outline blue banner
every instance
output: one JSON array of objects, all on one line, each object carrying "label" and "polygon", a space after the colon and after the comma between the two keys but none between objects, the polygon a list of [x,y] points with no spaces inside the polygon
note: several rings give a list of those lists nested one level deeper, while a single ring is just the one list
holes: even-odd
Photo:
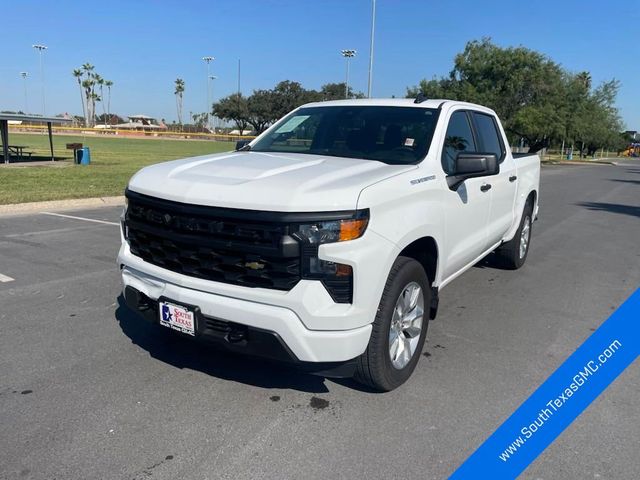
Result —
[{"label": "blue banner", "polygon": [[575,418],[587,408],[615,379],[628,366],[637,358],[640,352],[640,288],[622,305],[491,435],[452,475],[451,479],[456,480],[482,478],[503,479],[514,479],[531,464],[545,448],[553,442]]}]

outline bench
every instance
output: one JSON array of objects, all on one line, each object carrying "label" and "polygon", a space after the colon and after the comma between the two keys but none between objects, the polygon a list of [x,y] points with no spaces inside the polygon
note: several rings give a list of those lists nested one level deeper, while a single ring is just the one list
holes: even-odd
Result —
[{"label": "bench", "polygon": [[9,151],[12,155],[20,160],[22,160],[24,156],[28,156],[30,160],[33,153],[33,152],[28,151],[24,151],[24,149],[29,148],[28,146],[20,145],[8,145],[8,147],[7,147]]}]

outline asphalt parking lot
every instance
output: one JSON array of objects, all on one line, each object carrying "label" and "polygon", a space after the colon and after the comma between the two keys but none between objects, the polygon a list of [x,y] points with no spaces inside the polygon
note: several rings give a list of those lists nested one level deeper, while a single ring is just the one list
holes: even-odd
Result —
[{"label": "asphalt parking lot", "polygon": [[[542,169],[540,220],[536,223],[527,265],[518,272],[498,270],[483,262],[442,291],[439,317],[431,324],[424,353],[410,383],[386,395],[367,392],[351,381],[325,379],[234,356],[217,353],[187,341],[176,340],[143,323],[119,304],[120,283],[115,258],[119,246],[118,207],[64,213],[81,219],[41,214],[0,218],[0,350],[0,479],[61,479],[368,478],[445,478],[535,390],[640,284],[640,162],[629,161],[617,166],[553,166]],[[565,478],[640,479],[640,368],[637,360],[524,472],[523,478],[540,479]]]}]

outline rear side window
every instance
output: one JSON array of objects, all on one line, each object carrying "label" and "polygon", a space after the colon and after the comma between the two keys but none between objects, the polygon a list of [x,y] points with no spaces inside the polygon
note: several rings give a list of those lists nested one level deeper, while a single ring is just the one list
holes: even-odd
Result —
[{"label": "rear side window", "polygon": [[459,152],[476,152],[476,147],[475,142],[468,116],[466,111],[458,111],[453,113],[449,120],[446,133],[444,145],[442,153],[442,165],[444,172],[451,175],[454,171],[454,162]]},{"label": "rear side window", "polygon": [[484,114],[477,112],[473,112],[473,114],[476,130],[478,136],[479,148],[482,153],[494,153],[498,161],[501,162],[504,158],[504,147],[494,118],[490,115]]}]

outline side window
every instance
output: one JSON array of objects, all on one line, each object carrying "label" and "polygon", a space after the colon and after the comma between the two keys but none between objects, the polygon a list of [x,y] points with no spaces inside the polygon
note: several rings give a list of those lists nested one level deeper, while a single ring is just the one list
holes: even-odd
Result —
[{"label": "side window", "polygon": [[444,143],[441,160],[443,169],[448,175],[454,172],[454,161],[459,152],[465,151],[470,152],[476,151],[474,139],[467,113],[464,111],[458,111],[453,113],[449,120]]},{"label": "side window", "polygon": [[500,163],[504,158],[504,150],[503,143],[495,121],[493,117],[489,115],[477,112],[473,112],[473,115],[478,136],[480,150],[484,153],[494,153]]}]

